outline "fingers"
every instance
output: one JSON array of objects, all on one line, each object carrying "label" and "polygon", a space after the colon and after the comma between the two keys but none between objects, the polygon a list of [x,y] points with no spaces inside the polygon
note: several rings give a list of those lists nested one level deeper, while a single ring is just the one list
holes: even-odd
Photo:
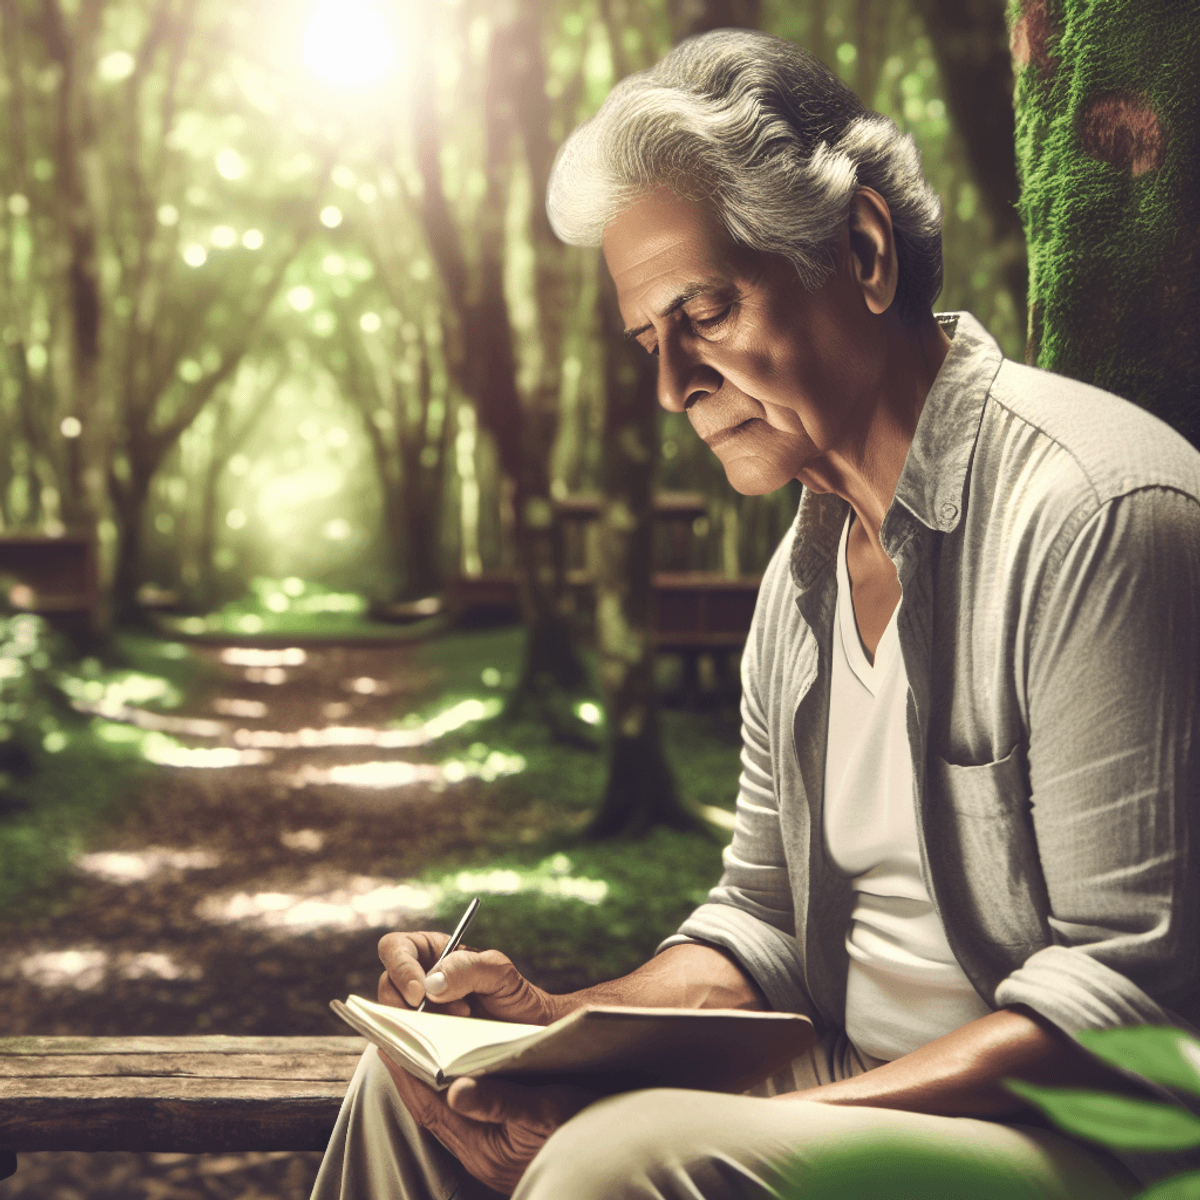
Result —
[{"label": "fingers", "polygon": [[381,978],[378,992],[380,1003],[403,1007],[415,1008],[425,997],[425,969],[434,963],[448,939],[446,934],[434,932],[389,933],[379,941],[378,952],[390,985],[386,988]]},{"label": "fingers", "polygon": [[469,997],[488,1014],[503,1019],[537,1024],[546,1023],[543,1014],[543,994],[522,977],[507,956],[495,950],[475,951],[460,949],[451,954],[431,971],[425,981],[425,989],[430,1001],[443,1004]]},{"label": "fingers", "polygon": [[562,1086],[529,1087],[498,1078],[459,1078],[452,1083],[446,1095],[447,1104],[455,1112],[476,1121],[491,1124],[509,1123],[546,1137],[573,1115],[597,1098],[596,1094],[581,1088]]},{"label": "fingers", "polygon": [[446,934],[431,932],[386,934],[379,942],[379,955],[389,981],[379,980],[379,1002],[399,1007],[416,1008],[426,997],[439,1011],[456,1015],[484,1015],[498,1019],[535,1024],[550,1024],[556,1015],[551,1009],[552,998],[523,979],[507,956],[495,950],[479,951],[462,946],[438,964],[438,957],[447,940]]}]

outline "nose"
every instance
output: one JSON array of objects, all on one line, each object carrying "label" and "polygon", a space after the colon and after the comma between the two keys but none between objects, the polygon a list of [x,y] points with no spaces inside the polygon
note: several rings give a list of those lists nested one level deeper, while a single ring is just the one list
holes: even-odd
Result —
[{"label": "nose", "polygon": [[661,408],[671,412],[684,412],[699,400],[719,390],[723,381],[722,377],[714,368],[688,353],[671,339],[660,339],[658,354],[658,398]]}]

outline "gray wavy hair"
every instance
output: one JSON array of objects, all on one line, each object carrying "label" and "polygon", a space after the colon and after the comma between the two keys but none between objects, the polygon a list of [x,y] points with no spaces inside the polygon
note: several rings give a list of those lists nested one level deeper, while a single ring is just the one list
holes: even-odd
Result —
[{"label": "gray wavy hair", "polygon": [[910,325],[929,313],[942,284],[941,202],[924,179],[918,147],[889,118],[866,109],[854,93],[807,51],[783,39],[752,31],[718,30],[684,40],[653,68],[627,77],[614,87],[595,116],[578,127],[558,152],[549,183],[547,209],[554,231],[566,244],[598,246],[605,226],[651,187],[666,185],[686,199],[710,202],[734,240],[753,249],[785,256],[809,291],[821,286],[834,270],[836,242],[855,190],[866,185],[884,197],[891,214],[899,264],[899,284],[895,304],[902,321]]}]

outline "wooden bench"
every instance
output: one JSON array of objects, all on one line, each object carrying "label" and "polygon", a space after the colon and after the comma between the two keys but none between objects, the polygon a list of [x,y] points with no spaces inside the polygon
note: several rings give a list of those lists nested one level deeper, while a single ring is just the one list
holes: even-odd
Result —
[{"label": "wooden bench", "polygon": [[324,1150],[350,1079],[366,1043],[355,1037],[258,1037],[194,1036],[186,1037],[0,1037],[0,1151],[158,1151],[188,1153]]},{"label": "wooden bench", "polygon": [[41,616],[70,636],[86,636],[94,630],[99,610],[99,591],[95,547],[92,538],[83,536],[0,535],[0,577],[7,581],[5,598],[11,607]]},{"label": "wooden bench", "polygon": [[732,578],[709,572],[657,572],[653,580],[655,644],[659,652],[677,653],[682,657],[683,674],[677,693],[665,698],[669,703],[679,701],[688,706],[701,696],[700,661],[704,654],[711,654],[718,679],[718,690],[736,694],[739,686],[736,671],[730,671],[730,659],[742,650],[750,627],[760,583],[759,577]]}]

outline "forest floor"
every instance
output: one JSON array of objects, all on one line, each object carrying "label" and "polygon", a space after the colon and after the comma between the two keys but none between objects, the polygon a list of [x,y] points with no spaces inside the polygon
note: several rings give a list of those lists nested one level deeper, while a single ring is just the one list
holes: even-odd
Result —
[{"label": "forest floor", "polygon": [[[430,870],[469,871],[516,858],[532,864],[528,878],[510,870],[493,891],[526,890],[524,905],[492,908],[493,927],[477,924],[477,943],[508,945],[516,929],[563,928],[565,941],[514,959],[551,990],[568,990],[632,965],[699,896],[694,880],[716,875],[718,847],[693,841],[647,842],[662,892],[670,893],[673,868],[680,883],[649,931],[623,926],[620,908],[575,904],[574,926],[547,908],[545,860],[569,883],[573,862],[560,852],[587,817],[586,803],[558,804],[530,777],[487,782],[460,765],[484,762],[489,747],[472,744],[455,772],[440,772],[435,753],[364,746],[274,748],[257,764],[217,768],[171,768],[146,774],[50,897],[0,916],[0,1006],[7,1035],[346,1034],[327,1002],[353,992],[373,997],[379,972],[375,944],[385,928],[447,928],[462,900]],[[447,675],[414,645],[312,647],[303,663],[276,670],[227,664],[218,646],[193,650],[209,667],[179,716],[232,719],[235,742],[283,740],[276,735],[337,726],[383,731],[444,695]],[[16,1176],[0,1183],[0,1200],[299,1200],[308,1196],[321,1155],[296,1153],[208,1155],[23,1153]],[[405,761],[419,765],[413,783],[385,788],[338,783],[339,767],[389,771]],[[591,873],[629,869],[630,855],[616,846],[593,856]],[[631,941],[614,955],[608,942],[626,930]],[[478,681],[479,661],[469,646],[463,656]],[[442,874],[469,892],[478,880]],[[590,781],[601,764],[590,760],[581,768]]]}]

